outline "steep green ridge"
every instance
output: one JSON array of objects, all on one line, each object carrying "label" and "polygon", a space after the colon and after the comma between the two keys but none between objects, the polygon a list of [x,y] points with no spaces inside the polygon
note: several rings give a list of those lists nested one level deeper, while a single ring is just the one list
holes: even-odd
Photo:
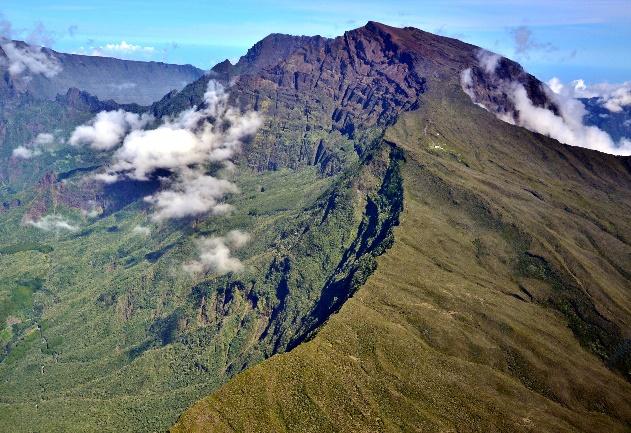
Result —
[{"label": "steep green ridge", "polygon": [[418,111],[404,115],[386,132],[385,140],[403,153],[404,206],[391,249],[377,259],[378,269],[311,340],[239,374],[218,391],[185,411],[172,432],[324,432],[328,431],[527,432],[622,432],[631,430],[631,385],[628,381],[631,291],[631,160],[574,148],[498,121],[493,115],[471,104],[455,80],[429,82],[429,93]]}]

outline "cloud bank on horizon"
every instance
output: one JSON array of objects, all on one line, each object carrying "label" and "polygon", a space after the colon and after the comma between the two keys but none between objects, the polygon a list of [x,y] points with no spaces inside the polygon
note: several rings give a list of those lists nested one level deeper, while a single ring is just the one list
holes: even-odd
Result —
[{"label": "cloud bank on horizon", "polygon": [[158,51],[154,46],[143,46],[130,43],[123,40],[119,43],[109,43],[99,46],[90,46],[86,49],[83,45],[76,51],[74,53],[78,54],[103,57],[111,57],[134,60],[139,58],[145,60],[153,58]]},{"label": "cloud bank on horizon", "polygon": [[602,83],[588,84],[582,79],[573,80],[569,83],[565,84],[557,77],[552,77],[547,83],[553,92],[557,94],[572,98],[597,98],[600,105],[613,113],[618,113],[624,110],[625,107],[631,106],[631,80],[618,84]]}]

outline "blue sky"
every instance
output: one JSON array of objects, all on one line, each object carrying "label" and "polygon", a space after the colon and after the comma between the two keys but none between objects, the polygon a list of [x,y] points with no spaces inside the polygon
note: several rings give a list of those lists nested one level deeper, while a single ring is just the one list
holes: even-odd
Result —
[{"label": "blue sky", "polygon": [[206,68],[226,58],[235,60],[257,41],[272,32],[313,35],[317,34],[332,37],[373,20],[396,26],[414,26],[428,31],[458,38],[500,53],[520,62],[531,72],[544,81],[556,75],[564,81],[582,78],[589,82],[623,82],[631,79],[631,0],[571,1],[460,0],[447,2],[421,1],[328,0],[319,2],[234,0],[229,1],[155,0],[0,0],[0,11],[11,25],[13,38],[42,40],[59,51],[105,54],[117,57],[187,63]]}]

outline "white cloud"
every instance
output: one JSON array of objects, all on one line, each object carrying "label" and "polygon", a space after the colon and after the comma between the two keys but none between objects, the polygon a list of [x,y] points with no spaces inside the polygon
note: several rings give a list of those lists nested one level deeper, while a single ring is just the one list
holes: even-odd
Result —
[{"label": "white cloud", "polygon": [[119,91],[132,89],[133,88],[137,87],[137,83],[131,82],[125,82],[121,83],[109,83],[108,86],[109,87]]},{"label": "white cloud", "polygon": [[89,200],[87,204],[90,205],[86,208],[88,209],[84,208],[81,209],[81,213],[84,217],[91,218],[95,218],[103,213],[103,209],[97,202],[93,200]]},{"label": "white cloud", "polygon": [[203,167],[210,162],[220,162],[227,164],[241,148],[242,141],[255,133],[261,123],[260,116],[254,112],[242,113],[228,106],[228,95],[218,82],[211,80],[204,95],[205,107],[186,110],[174,117],[166,118],[162,124],[153,129],[132,128],[128,133],[116,122],[104,122],[100,134],[94,134],[92,129],[85,129],[90,134],[84,134],[82,129],[80,136],[86,135],[90,138],[99,135],[107,138],[107,148],[114,148],[122,139],[122,144],[115,151],[105,173],[98,174],[96,178],[111,183],[125,177],[146,181],[158,169],[167,169],[174,175],[164,183],[169,187],[144,199],[155,206],[156,212],[153,217],[158,220],[198,215],[209,212],[216,215],[228,212],[231,207],[221,202],[227,194],[238,192],[237,186],[227,180],[208,175]]},{"label": "white cloud", "polygon": [[472,100],[475,104],[481,107],[486,109],[482,104],[476,101],[476,97],[475,95],[471,68],[467,68],[461,72],[460,76],[462,89]]},{"label": "white cloud", "polygon": [[187,169],[179,175],[169,189],[161,191],[144,199],[148,202],[152,203],[156,209],[153,218],[158,221],[167,219],[198,215],[210,212],[216,215],[224,214],[232,210],[231,206],[220,202],[228,193],[238,193],[238,187],[230,181],[202,174],[194,170]]},{"label": "white cloud", "polygon": [[118,145],[128,132],[137,130],[144,127],[153,120],[153,116],[148,114],[139,114],[127,112],[121,109],[114,111],[103,111],[97,114],[95,118],[87,125],[83,125],[76,127],[71,136],[69,141],[71,145],[88,145],[94,149],[99,150],[109,150]]},{"label": "white cloud", "polygon": [[53,231],[58,232],[63,230],[68,231],[75,231],[79,228],[73,225],[61,216],[57,215],[47,215],[42,218],[36,221],[30,219],[25,221],[26,224],[34,227],[41,230],[46,231]]},{"label": "white cloud", "polygon": [[101,181],[107,184],[111,184],[116,182],[120,180],[120,178],[117,174],[109,173],[98,173],[93,176],[93,178],[98,181]]},{"label": "white cloud", "polygon": [[237,249],[242,247],[249,241],[250,237],[248,234],[238,230],[233,230],[223,237],[202,238],[196,241],[197,247],[199,251],[199,259],[185,264],[184,270],[193,274],[212,271],[220,275],[232,272],[238,272],[243,269],[243,265],[239,259],[231,255],[231,249]]},{"label": "white cloud", "polygon": [[611,112],[621,112],[624,107],[631,105],[631,81],[618,84],[602,83],[587,85],[584,80],[580,79],[575,80],[566,85],[556,76],[547,82],[551,89],[557,94],[568,97],[579,98],[598,98],[599,103],[605,108]]},{"label": "white cloud", "polygon": [[38,150],[31,149],[24,146],[18,146],[17,148],[13,149],[12,154],[13,158],[28,159],[39,155],[42,153]]},{"label": "white cloud", "polygon": [[78,54],[85,54],[93,56],[126,58],[142,56],[143,57],[151,57],[157,52],[156,47],[136,45],[123,40],[119,43],[110,43],[96,47],[90,47],[87,49],[83,47],[80,48]]},{"label": "white cloud", "polygon": [[33,141],[36,145],[40,146],[44,146],[49,145],[53,143],[55,139],[54,135],[50,133],[39,133]]},{"label": "white cloud", "polygon": [[[575,98],[576,92],[586,92],[588,89],[582,81],[573,82],[573,91],[568,92],[566,87],[557,79],[550,80],[550,87],[543,85],[543,89],[547,96],[558,108],[558,115],[551,110],[543,107],[535,106],[529,97],[523,84],[500,79],[494,76],[499,91],[514,105],[514,113],[496,113],[497,117],[502,120],[548,136],[568,145],[583,147],[617,155],[631,155],[631,140],[623,139],[616,144],[606,132],[594,126],[586,126],[583,122],[586,110],[583,104]],[[464,92],[471,97],[474,102],[480,105],[476,99],[475,86],[471,70],[461,73],[461,84]],[[493,75],[495,71],[489,72],[488,64],[480,64],[481,69],[489,75]],[[488,107],[481,105],[485,108],[495,112],[496,107]]]},{"label": "white cloud", "polygon": [[563,91],[564,87],[564,85],[560,80],[559,78],[555,77],[553,77],[553,78],[549,80],[547,84],[554,93],[559,94]]},{"label": "white cloud", "polygon": [[476,53],[479,65],[484,69],[487,74],[491,74],[495,73],[495,71],[502,57],[499,55],[483,49],[479,49]]},{"label": "white cloud", "polygon": [[111,167],[111,171],[125,173],[130,177],[139,180],[146,180],[150,174],[159,168],[170,169],[175,169],[179,167],[185,167],[203,161],[207,158],[208,148],[196,134],[190,130],[167,124],[152,130],[144,130],[134,131],[126,137],[122,147],[118,149],[114,155],[114,163]]},{"label": "white cloud", "polygon": [[44,52],[41,47],[28,45],[19,48],[15,43],[10,42],[2,45],[1,46],[7,56],[9,73],[14,76],[18,76],[24,73],[41,74],[49,78],[53,77],[62,71],[61,65],[55,57]]},{"label": "white cloud", "polygon": [[[631,143],[624,141],[616,144],[606,132],[594,126],[587,126],[583,124],[583,118],[586,113],[584,106],[580,101],[572,98],[565,99],[560,97],[552,98],[559,108],[560,116],[555,115],[551,110],[534,106],[523,85],[513,83],[509,95],[519,114],[517,124],[531,130],[548,136],[566,144],[597,150],[608,153],[623,155],[631,155]],[[548,96],[557,95],[550,91]]]},{"label": "white cloud", "polygon": [[51,146],[55,142],[55,138],[54,134],[48,133],[39,133],[31,142],[24,145],[19,146],[12,151],[12,156],[16,158],[27,159],[37,156],[41,155],[43,150],[49,150]]},{"label": "white cloud", "polygon": [[149,227],[138,225],[137,225],[132,229],[132,233],[135,234],[143,236],[149,236],[151,232],[151,230]]}]

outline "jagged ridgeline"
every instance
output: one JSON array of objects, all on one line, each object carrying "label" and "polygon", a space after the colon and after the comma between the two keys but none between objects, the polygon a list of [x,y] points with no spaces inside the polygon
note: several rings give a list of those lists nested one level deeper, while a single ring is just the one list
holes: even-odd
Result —
[{"label": "jagged ridgeline", "polygon": [[[0,429],[18,431],[163,431],[197,400],[211,394],[182,414],[173,431],[623,431],[631,420],[629,369],[630,200],[631,172],[630,160],[571,147],[497,120],[494,115],[474,105],[461,88],[461,73],[470,68],[474,95],[497,112],[513,111],[510,101],[497,95],[497,83],[481,72],[477,47],[410,28],[398,29],[372,23],[333,39],[270,34],[236,63],[222,62],[206,75],[148,107],[102,102],[75,91],[51,101],[17,92],[3,134],[1,239],[0,334]],[[229,103],[242,111],[258,111],[263,121],[256,134],[244,141],[234,174],[224,174],[240,188],[225,200],[235,208],[228,216],[205,215],[156,223],[146,197],[165,187],[160,178],[174,174],[163,170],[146,180],[126,179],[110,185],[92,180],[110,160],[110,153],[61,144],[26,163],[9,157],[17,146],[57,127],[59,138],[103,109],[153,114],[158,120],[204,104],[210,79],[229,84]],[[244,265],[240,272],[189,274],[182,267],[196,256],[196,239],[227,234],[232,230],[248,231],[252,240],[235,253]],[[537,80],[512,61],[502,60],[496,76],[521,82],[533,104],[554,109]],[[33,226],[48,214],[72,223],[74,230],[39,231]],[[45,122],[28,123],[23,119],[33,107],[50,107]],[[204,170],[213,175],[222,169],[210,163]]]},{"label": "jagged ridgeline", "polygon": [[[532,105],[557,113],[559,108],[538,81],[508,59],[498,59],[493,75],[479,62],[480,52],[469,45],[417,31],[371,24],[336,40],[348,47],[362,35],[360,48],[347,68],[360,71],[365,60],[378,69],[380,53],[387,53],[389,69],[405,66],[424,81],[420,99],[387,127],[384,142],[402,156],[398,171],[402,181],[403,204],[392,247],[377,258],[377,269],[309,341],[241,373],[216,392],[187,410],[171,430],[175,432],[430,431],[577,432],[628,431],[631,420],[629,372],[631,229],[629,224],[631,160],[569,146],[498,120],[496,116],[518,119],[513,100],[500,90],[506,81],[523,86]],[[294,58],[281,76],[301,77],[305,67]],[[463,89],[463,72],[469,71],[470,84]],[[309,56],[296,49],[298,60]],[[487,108],[476,107],[470,98]]]}]

